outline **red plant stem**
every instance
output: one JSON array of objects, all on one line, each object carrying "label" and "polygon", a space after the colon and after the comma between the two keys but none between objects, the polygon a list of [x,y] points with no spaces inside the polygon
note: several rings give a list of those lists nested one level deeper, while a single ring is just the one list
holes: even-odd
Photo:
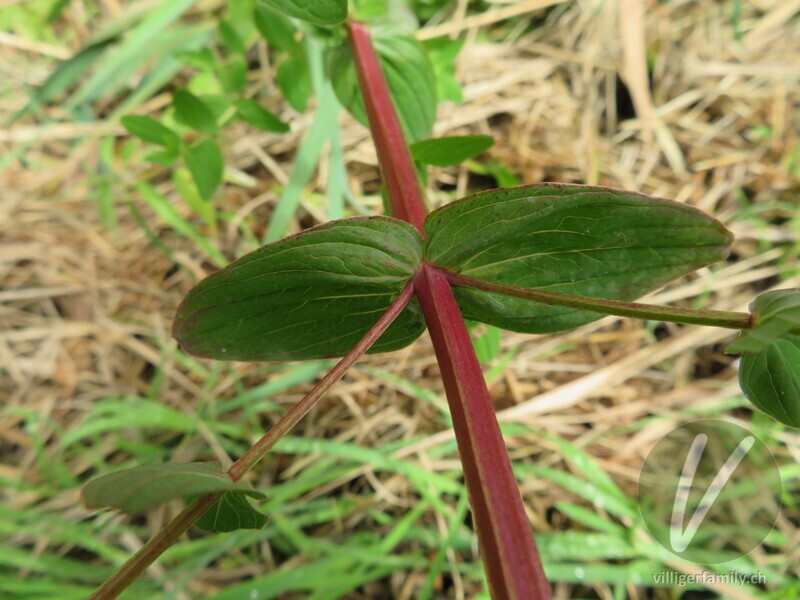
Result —
[{"label": "red plant stem", "polygon": [[494,599],[550,598],[550,589],[543,570],[510,461],[478,359],[450,286],[443,274],[425,264],[415,279],[417,294],[435,350],[447,396],[483,558]]},{"label": "red plant stem", "polygon": [[[396,111],[392,103],[388,86],[373,46],[367,27],[357,22],[351,22],[349,27],[350,39],[365,105],[379,159],[379,164],[394,216],[415,226],[424,237],[423,225],[427,212],[423,200],[423,191]],[[391,190],[402,190],[402,194],[391,194]]]},{"label": "red plant stem", "polygon": [[[379,338],[414,297],[414,283],[410,281],[390,306],[364,336],[333,369],[324,376],[315,387],[252,447],[233,464],[226,473],[236,482],[263,458],[276,443],[299,421],[303,418],[314,405]],[[166,525],[94,592],[87,600],[109,600],[117,597],[135,580],[168,548],[221,497],[222,493],[216,492],[202,495],[190,504]]]},{"label": "red plant stem", "polygon": [[[415,288],[432,340],[444,382],[482,554],[493,598],[545,600],[551,597],[550,588],[545,576],[482,372],[463,319],[445,275],[424,263],[415,278]],[[421,189],[377,55],[365,25],[352,21],[349,31],[361,88],[390,203],[396,215],[414,224],[422,233],[425,213]]]}]

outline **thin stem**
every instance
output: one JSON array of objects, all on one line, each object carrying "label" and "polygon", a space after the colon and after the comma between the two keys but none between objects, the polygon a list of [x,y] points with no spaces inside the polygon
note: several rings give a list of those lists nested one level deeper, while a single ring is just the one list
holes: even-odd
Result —
[{"label": "thin stem", "polygon": [[[263,458],[272,447],[299,421],[303,418],[314,405],[380,337],[414,297],[414,281],[410,281],[396,299],[364,336],[332,370],[272,428],[253,446],[232,465],[227,473],[232,480],[238,481]],[[201,495],[166,525],[94,592],[87,600],[109,600],[117,597],[135,580],[198,519],[222,496],[221,492]]]},{"label": "thin stem", "polygon": [[129,586],[164,552],[223,495],[223,491],[201,495],[186,507],[130,558],[90,596],[87,600],[109,600],[117,597]]},{"label": "thin stem", "polygon": [[237,481],[267,454],[273,446],[299,421],[304,417],[313,406],[379,338],[409,303],[414,296],[414,283],[410,280],[400,294],[361,340],[348,353],[300,402],[229,468],[228,473],[232,480]]},{"label": "thin stem", "polygon": [[453,285],[472,288],[495,293],[527,299],[546,304],[575,308],[605,314],[653,320],[668,321],[677,323],[705,325],[733,329],[748,329],[752,327],[752,315],[748,313],[675,307],[583,297],[531,288],[526,288],[481,280],[433,266],[439,272]]}]

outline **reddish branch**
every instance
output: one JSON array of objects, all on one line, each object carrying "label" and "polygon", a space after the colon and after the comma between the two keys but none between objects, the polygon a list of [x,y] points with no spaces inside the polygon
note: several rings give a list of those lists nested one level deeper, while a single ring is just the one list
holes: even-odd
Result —
[{"label": "reddish branch", "polygon": [[[237,481],[263,458],[267,453],[327,392],[368,349],[375,343],[413,298],[413,282],[409,282],[386,311],[364,336],[333,369],[322,378],[313,389],[252,447],[233,464],[227,472],[232,481]],[[134,581],[167,549],[223,495],[219,491],[200,496],[167,524],[94,592],[87,600],[110,600],[117,597]]]}]

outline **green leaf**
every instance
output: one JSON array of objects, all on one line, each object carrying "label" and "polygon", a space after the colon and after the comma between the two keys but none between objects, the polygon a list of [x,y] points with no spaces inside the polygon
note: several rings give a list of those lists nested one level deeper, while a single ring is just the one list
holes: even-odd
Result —
[{"label": "green leaf", "polygon": [[292,107],[298,112],[303,112],[307,109],[308,100],[312,92],[312,83],[308,65],[305,54],[302,49],[298,49],[297,53],[292,54],[281,63],[276,72],[275,81]]},{"label": "green leaf", "polygon": [[281,120],[273,113],[262,106],[257,101],[250,99],[241,99],[236,101],[236,107],[238,116],[243,120],[253,126],[261,130],[279,133],[285,133],[289,131],[289,126]]},{"label": "green leaf", "polygon": [[[700,267],[719,261],[726,256],[732,236],[718,221],[691,207],[675,202],[607,188],[558,184],[541,184],[494,190],[476,194],[445,206],[429,214],[425,223],[428,261],[445,269],[487,281],[596,298],[632,300]],[[598,313],[544,304],[457,286],[453,291],[465,318],[520,332],[541,333],[567,330],[600,318]]]},{"label": "green leaf", "polygon": [[159,150],[147,154],[144,160],[150,161],[165,167],[171,167],[180,156],[177,150]]},{"label": "green leaf", "polygon": [[437,93],[440,101],[448,100],[458,103],[463,102],[463,94],[460,83],[456,77],[455,59],[465,42],[465,38],[453,40],[446,37],[440,37],[423,41],[423,45],[431,58],[436,79]]},{"label": "green leaf", "polygon": [[410,148],[414,160],[430,165],[442,167],[456,165],[485,151],[494,144],[493,137],[485,135],[477,135],[473,136],[457,136],[436,138],[418,141],[412,144]]},{"label": "green leaf", "polygon": [[725,354],[757,354],[774,341],[780,338],[787,333],[800,333],[800,289],[784,289],[768,292],[760,295],[750,304],[750,310],[753,316],[753,328],[743,332],[740,337],[725,349]]},{"label": "green leaf", "polygon": [[218,127],[221,119],[225,116],[225,120],[220,124],[226,125],[235,118],[235,113],[233,110],[233,100],[229,94],[223,93],[208,93],[202,95],[201,100],[210,111]]},{"label": "green leaf", "polygon": [[187,148],[184,154],[184,159],[201,196],[207,201],[211,199],[222,181],[224,169],[224,160],[220,149],[213,140],[207,139],[194,148]]},{"label": "green leaf", "polygon": [[262,498],[266,495],[249,488],[246,484],[233,482],[217,465],[205,463],[169,463],[142,466],[126,469],[97,478],[87,484],[82,491],[83,504],[88,508],[114,507],[129,513],[138,513],[151,509],[172,499],[218,491],[238,491],[254,497]]},{"label": "green leaf", "polygon": [[318,25],[335,25],[344,21],[347,15],[347,0],[261,0],[266,4],[290,16]]},{"label": "green leaf", "polygon": [[212,135],[216,132],[217,128],[216,121],[210,108],[201,100],[196,96],[187,90],[183,89],[178,89],[173,96],[173,105],[175,112],[175,119],[181,123],[196,130]]},{"label": "green leaf", "polygon": [[502,334],[500,329],[483,324],[479,326],[484,329],[481,334],[476,335],[471,326],[470,330],[471,338],[476,355],[481,362],[491,362],[497,357],[500,351],[500,346]]},{"label": "green leaf", "polygon": [[208,531],[227,532],[243,529],[262,529],[268,520],[266,516],[253,508],[246,498],[244,492],[226,492],[207,512],[202,515],[195,525],[200,528]]},{"label": "green leaf", "polygon": [[786,334],[779,339],[773,341],[756,354],[746,354],[742,356],[739,372],[739,384],[746,397],[757,407],[780,422],[793,427],[800,428],[800,337],[790,334]]},{"label": "green leaf", "polygon": [[[236,360],[298,360],[343,356],[353,347],[389,306],[419,266],[422,252],[422,241],[417,231],[407,223],[386,217],[356,217],[328,223],[262,247],[207,278],[189,292],[177,312],[173,332],[185,352],[209,358]],[[403,348],[418,337],[424,329],[424,323],[415,302],[406,308],[372,348],[373,353]]]},{"label": "green leaf", "polygon": [[138,115],[128,115],[121,118],[121,123],[130,134],[141,139],[146,142],[163,146],[170,149],[177,148],[180,142],[179,137],[171,130],[151,117]]},{"label": "green leaf", "polygon": [[224,89],[230,94],[239,94],[244,92],[247,84],[247,65],[243,59],[239,58],[233,60],[219,69],[218,75]]},{"label": "green leaf", "polygon": [[202,71],[209,72],[213,72],[217,65],[217,58],[210,48],[202,48],[195,50],[190,50],[179,53],[177,57],[187,66],[194,67]]},{"label": "green leaf", "polygon": [[197,215],[201,216],[209,227],[212,233],[211,238],[216,230],[216,212],[214,203],[206,200],[200,195],[197,185],[188,170],[183,168],[173,170],[172,181],[181,198]]},{"label": "green leaf", "polygon": [[[436,114],[437,97],[435,76],[431,62],[426,52],[419,42],[411,36],[401,35],[380,35],[376,33],[373,42],[380,61],[407,140],[411,143],[430,137]],[[328,63],[330,79],[340,103],[362,124],[369,125],[359,85],[354,61],[349,46],[343,45],[331,53]]]},{"label": "green leaf", "polygon": [[219,35],[222,42],[227,48],[233,52],[240,54],[245,54],[246,50],[244,42],[231,22],[227,20],[224,20],[219,23]]},{"label": "green leaf", "polygon": [[385,0],[355,0],[351,3],[351,18],[357,21],[364,22],[376,21],[387,18],[389,11],[389,3]]},{"label": "green leaf", "polygon": [[260,4],[255,7],[254,18],[255,25],[262,37],[272,46],[286,51],[292,53],[298,50],[299,42],[294,38],[297,30],[290,20],[281,13],[274,10],[263,4]]}]

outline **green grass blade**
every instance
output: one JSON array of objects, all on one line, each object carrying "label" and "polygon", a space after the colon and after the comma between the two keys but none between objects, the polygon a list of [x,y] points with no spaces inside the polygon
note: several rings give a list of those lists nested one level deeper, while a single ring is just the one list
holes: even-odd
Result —
[{"label": "green grass blade", "polygon": [[95,100],[105,95],[140,65],[143,58],[147,57],[147,50],[171,24],[183,15],[198,0],[174,0],[157,4],[152,10],[146,13],[143,19],[129,34],[125,41],[115,48],[97,68],[90,78],[65,102],[64,109],[71,110],[83,102]]},{"label": "green grass blade", "polygon": [[195,241],[217,265],[224,266],[228,261],[217,248],[213,245],[211,241],[197,231],[195,227],[185,220],[170,203],[149,184],[145,182],[137,182],[136,187],[142,197],[154,211],[162,219],[176,231]]}]

